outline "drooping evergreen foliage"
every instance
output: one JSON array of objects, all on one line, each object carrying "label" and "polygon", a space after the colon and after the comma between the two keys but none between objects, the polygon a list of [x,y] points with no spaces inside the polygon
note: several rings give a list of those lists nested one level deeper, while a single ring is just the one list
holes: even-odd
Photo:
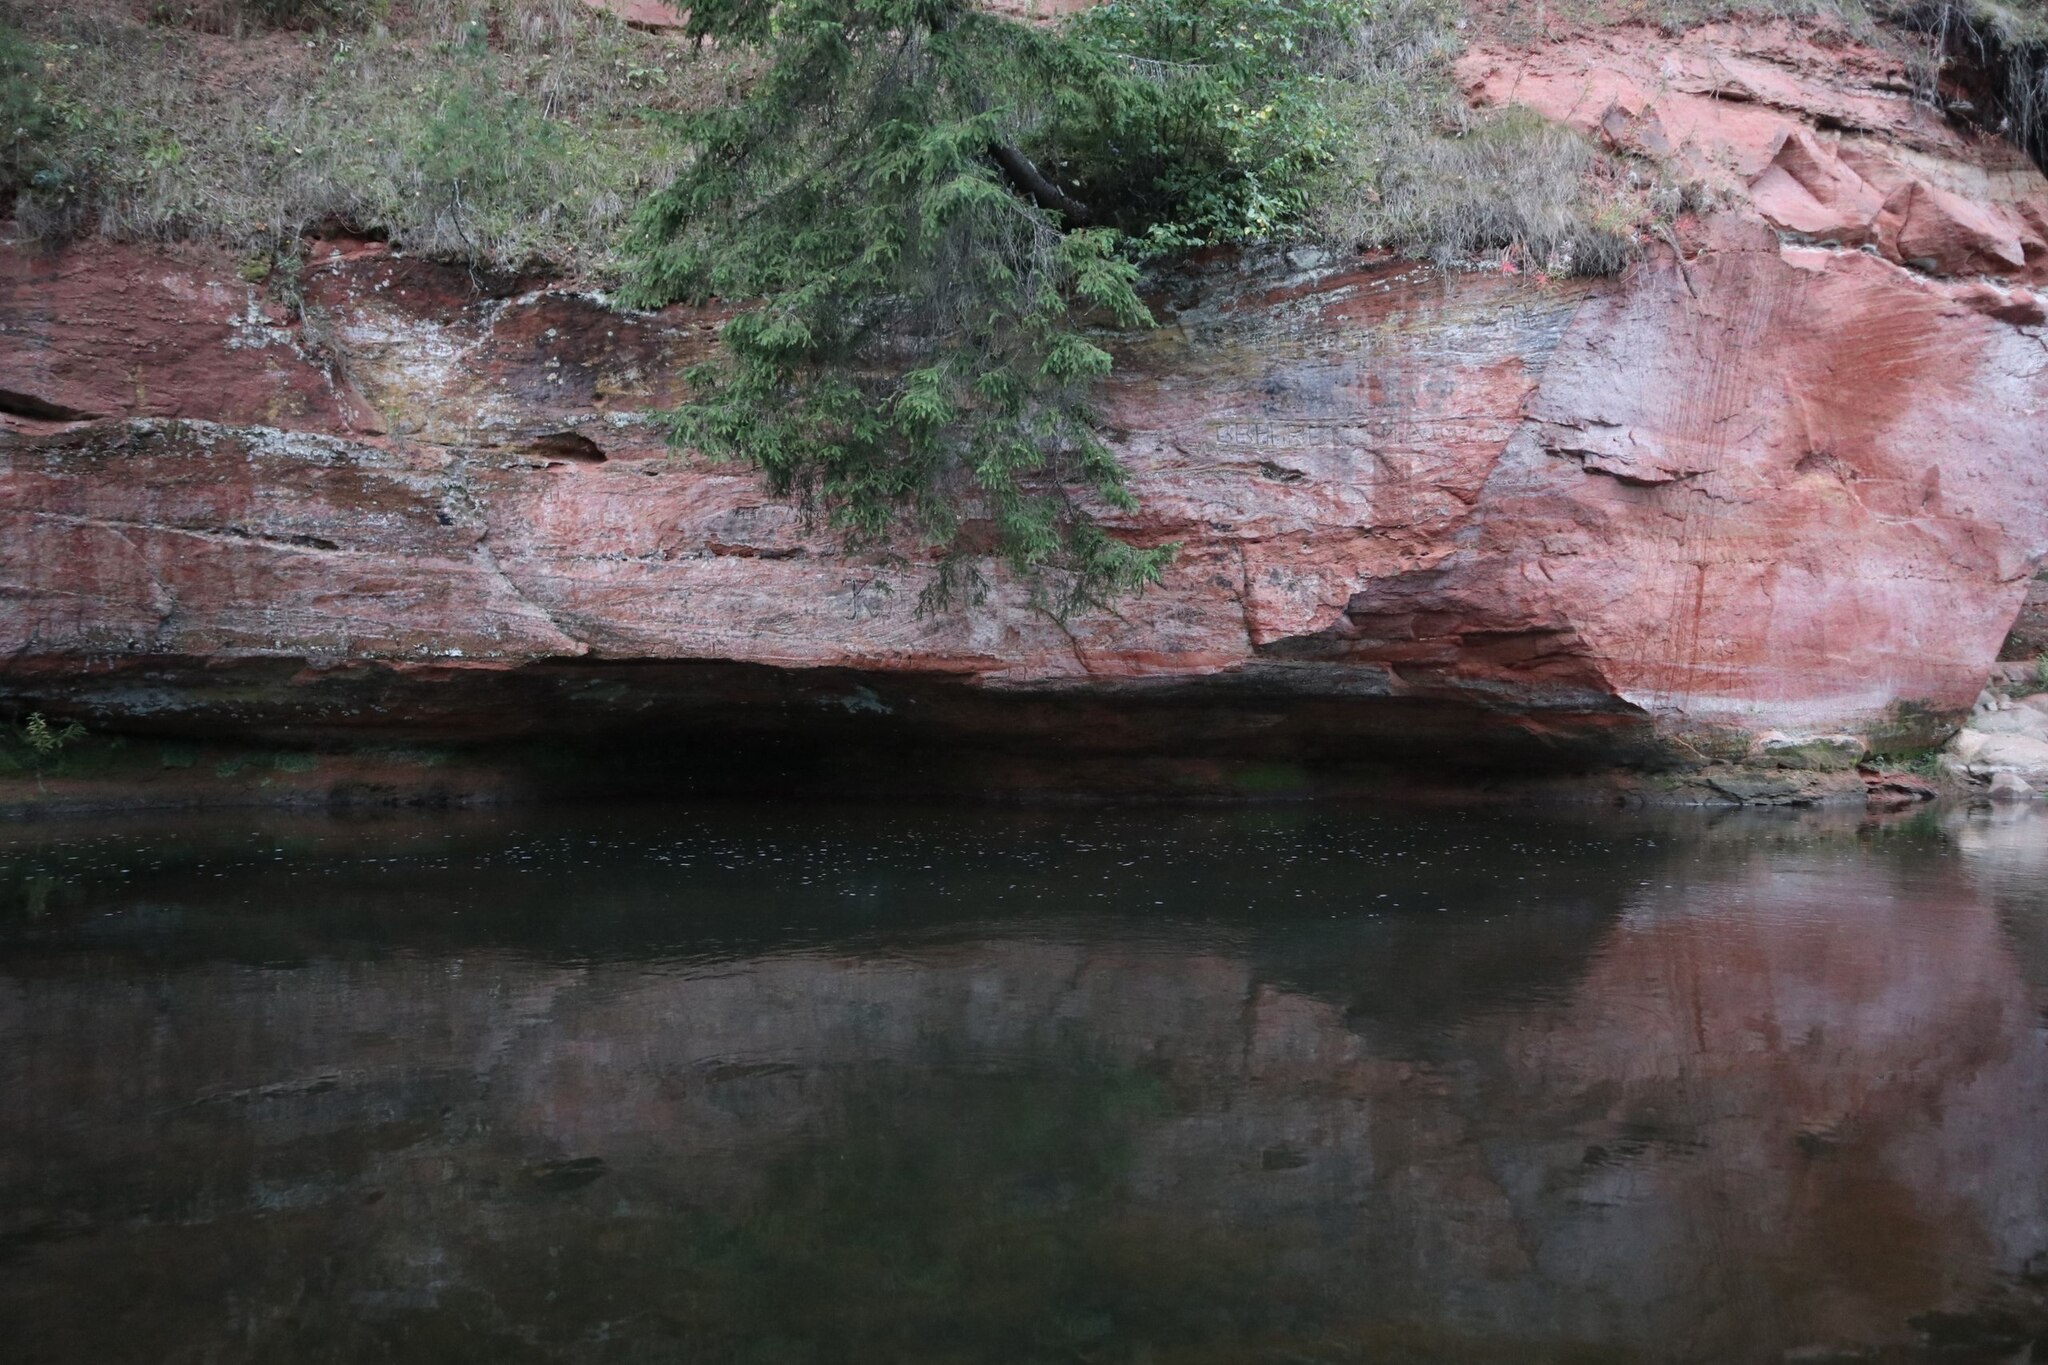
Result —
[{"label": "drooping evergreen foliage", "polygon": [[979,590],[970,566],[984,552],[1001,557],[1059,615],[1156,580],[1173,547],[1137,547],[1104,534],[1088,506],[1130,507],[1120,467],[1099,433],[1089,394],[1112,363],[1089,329],[1149,324],[1137,287],[1139,261],[1164,252],[1273,235],[1303,212],[1303,185],[1335,134],[1318,98],[1319,63],[1342,46],[1361,11],[1349,0],[1117,0],[1054,29],[997,17],[963,0],[706,0],[691,7],[690,31],[723,47],[758,47],[766,67],[746,99],[694,122],[695,161],[642,211],[629,302],[722,297],[742,310],[725,326],[720,357],[691,374],[695,400],[672,415],[676,440],[710,455],[747,461],[863,543],[881,544],[906,531],[945,553],[932,602]]}]

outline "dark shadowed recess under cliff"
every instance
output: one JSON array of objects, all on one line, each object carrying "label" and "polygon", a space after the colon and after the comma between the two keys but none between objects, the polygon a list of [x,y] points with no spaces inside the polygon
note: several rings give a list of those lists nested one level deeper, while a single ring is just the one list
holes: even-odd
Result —
[{"label": "dark shadowed recess under cliff", "polygon": [[1465,702],[1387,697],[1383,686],[1336,692],[1312,675],[1295,680],[1286,664],[1212,677],[999,691],[963,679],[830,668],[797,670],[723,661],[552,661],[511,669],[353,665],[316,669],[300,661],[160,660],[53,678],[24,688],[54,715],[121,711],[119,732],[95,732],[53,758],[41,777],[47,804],[95,804],[91,790],[109,781],[127,784],[137,804],[442,802],[582,794],[716,795],[1239,798],[1442,793],[1658,764],[1661,756],[1641,714],[1626,706],[1572,708],[1554,736],[1521,709],[1495,717]]}]

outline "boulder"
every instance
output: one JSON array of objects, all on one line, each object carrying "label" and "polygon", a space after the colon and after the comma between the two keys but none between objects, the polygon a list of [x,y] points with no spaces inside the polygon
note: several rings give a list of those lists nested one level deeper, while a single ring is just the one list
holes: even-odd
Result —
[{"label": "boulder", "polygon": [[1855,767],[1869,749],[1866,741],[1860,735],[1832,734],[1793,736],[1780,731],[1774,731],[1760,737],[1754,759],[1764,765],[1793,770],[1844,771]]},{"label": "boulder", "polygon": [[1973,273],[2012,274],[2025,269],[2026,257],[2017,226],[1993,210],[1917,179],[1893,194],[1885,203],[1876,223],[1878,239],[1886,256],[1931,273],[1954,276]]},{"label": "boulder", "polygon": [[1769,166],[1747,186],[1755,210],[1775,226],[1817,239],[1852,247],[1872,239],[1878,216],[1885,206],[1885,197],[1842,162],[1832,147],[1824,146],[1815,135],[1796,125],[1787,125]]},{"label": "boulder", "polygon": [[1907,773],[1872,771],[1863,774],[1867,797],[1873,804],[1884,806],[1897,806],[1932,800],[1940,795],[1940,789],[1926,779]]},{"label": "boulder", "polygon": [[2048,740],[2026,734],[1991,734],[1967,762],[1969,772],[1974,776],[1986,778],[2002,773],[2013,773],[2036,786],[2048,786]]},{"label": "boulder", "polygon": [[2002,704],[1999,708],[1973,718],[1970,728],[1985,735],[2002,734],[2023,734],[2048,739],[2048,713],[2031,706],[2013,704],[2010,700],[2001,698]]},{"label": "boulder", "polygon": [[1989,786],[1989,797],[1995,802],[2019,802],[2033,800],[2036,794],[2035,789],[2015,772],[2001,771],[1994,775]]}]

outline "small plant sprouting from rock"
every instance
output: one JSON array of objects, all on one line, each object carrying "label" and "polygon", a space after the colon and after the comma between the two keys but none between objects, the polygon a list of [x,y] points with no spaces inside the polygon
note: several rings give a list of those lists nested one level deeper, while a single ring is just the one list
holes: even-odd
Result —
[{"label": "small plant sprouting from rock", "polygon": [[87,736],[86,728],[74,720],[58,725],[52,723],[41,712],[30,715],[21,727],[21,741],[39,761],[55,760],[68,745]]},{"label": "small plant sprouting from rock", "polygon": [[1880,773],[1904,773],[1930,781],[1942,776],[1940,765],[1942,750],[1929,748],[1875,753],[1868,755],[1861,766],[1870,771]]},{"label": "small plant sprouting from rock", "polygon": [[36,776],[39,788],[46,771],[61,764],[64,750],[88,735],[85,727],[75,721],[54,722],[41,712],[34,712],[10,731],[0,730],[0,736],[10,737],[25,753],[21,758],[7,752],[13,745],[0,746],[0,771],[20,771],[24,766]]}]

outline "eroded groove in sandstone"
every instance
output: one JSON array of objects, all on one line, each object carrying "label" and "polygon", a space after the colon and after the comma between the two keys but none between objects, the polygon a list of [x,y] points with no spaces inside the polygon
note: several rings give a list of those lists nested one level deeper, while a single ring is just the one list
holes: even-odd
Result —
[{"label": "eroded groove in sandstone", "polygon": [[47,401],[30,394],[0,388],[0,414],[38,421],[57,421],[66,422],[91,420],[101,415]]}]

